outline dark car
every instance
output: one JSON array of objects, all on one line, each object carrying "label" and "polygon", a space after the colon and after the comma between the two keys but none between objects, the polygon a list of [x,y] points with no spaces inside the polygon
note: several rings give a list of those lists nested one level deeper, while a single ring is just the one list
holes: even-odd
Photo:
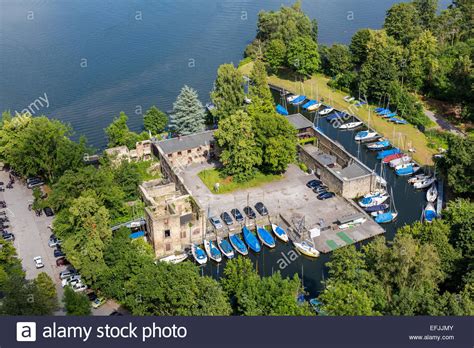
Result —
[{"label": "dark car", "polygon": [[233,223],[233,221],[229,213],[225,212],[221,214],[221,218],[227,226],[228,225],[232,225]]},{"label": "dark car", "polygon": [[313,189],[314,194],[315,193],[319,195],[319,194],[327,192],[327,188],[328,189],[326,186],[320,186]]},{"label": "dark car", "polygon": [[318,180],[315,179],[310,181],[305,185],[309,188],[313,189],[323,184],[322,183],[320,180]]},{"label": "dark car", "polygon": [[244,212],[249,218],[254,219],[256,218],[256,214],[254,210],[251,207],[247,206],[243,208]]},{"label": "dark car", "polygon": [[68,265],[70,264],[68,260],[64,257],[63,257],[56,259],[56,265],[59,266],[63,266]]},{"label": "dark car", "polygon": [[237,222],[241,222],[245,219],[244,218],[240,211],[238,211],[240,210],[235,208],[231,210],[231,213]]},{"label": "dark car", "polygon": [[268,215],[268,211],[264,204],[261,202],[259,202],[255,204],[255,208],[259,213],[260,215],[264,216]]},{"label": "dark car", "polygon": [[44,210],[45,215],[49,217],[54,216],[53,210],[49,207],[45,207]]},{"label": "dark car", "polygon": [[317,196],[318,199],[323,200],[331,198],[335,196],[336,195],[332,192],[324,192],[326,193],[322,193]]},{"label": "dark car", "polygon": [[5,241],[13,241],[15,240],[15,236],[11,233],[4,233],[3,232],[2,237]]},{"label": "dark car", "polygon": [[113,311],[109,316],[123,316],[123,314],[117,311]]},{"label": "dark car", "polygon": [[64,251],[63,253],[61,249],[55,249],[54,252],[54,256],[55,258],[64,257],[65,255]]},{"label": "dark car", "polygon": [[87,294],[87,298],[88,297],[90,301],[93,301],[97,299],[97,296],[95,292],[90,292]]}]

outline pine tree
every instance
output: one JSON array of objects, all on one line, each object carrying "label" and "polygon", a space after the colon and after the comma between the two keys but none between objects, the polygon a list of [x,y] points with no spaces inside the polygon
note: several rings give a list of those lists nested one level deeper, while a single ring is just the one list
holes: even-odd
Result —
[{"label": "pine tree", "polygon": [[199,101],[197,91],[185,85],[182,89],[173,106],[173,112],[171,116],[171,126],[178,135],[186,135],[203,131],[205,128],[205,112],[202,103]]}]

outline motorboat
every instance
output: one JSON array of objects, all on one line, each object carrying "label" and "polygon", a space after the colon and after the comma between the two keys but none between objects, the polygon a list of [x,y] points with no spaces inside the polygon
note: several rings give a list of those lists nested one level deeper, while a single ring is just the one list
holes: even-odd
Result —
[{"label": "motorboat", "polygon": [[355,136],[355,141],[362,141],[360,142],[374,140],[380,138],[379,134],[375,132],[367,130],[366,131],[362,131],[357,133]]},{"label": "motorboat", "polygon": [[396,167],[395,166],[395,171],[396,175],[400,176],[404,176],[411,175],[417,172],[417,171],[421,168],[413,163],[408,163],[406,164],[402,164]]},{"label": "motorboat", "polygon": [[270,248],[274,248],[276,245],[274,237],[272,236],[270,232],[265,229],[264,227],[258,226],[257,227],[257,235],[261,242],[261,243]]},{"label": "motorboat", "polygon": [[217,262],[221,262],[222,260],[222,255],[220,251],[216,246],[213,241],[207,240],[205,238],[204,243],[204,247],[207,254],[210,259],[215,261]]},{"label": "motorboat", "polygon": [[244,226],[242,230],[244,239],[249,248],[255,252],[260,252],[261,250],[261,246],[256,236],[245,226]]},{"label": "motorboat", "polygon": [[309,241],[305,240],[306,241],[298,242],[293,242],[294,245],[297,251],[301,252],[300,253],[313,258],[317,258],[320,254],[318,250],[316,250],[313,244]]},{"label": "motorboat", "polygon": [[424,221],[430,223],[435,219],[437,218],[437,214],[433,204],[430,201],[426,206],[424,210],[423,215]]},{"label": "motorboat", "polygon": [[228,258],[228,259],[232,259],[235,255],[234,251],[231,245],[227,239],[223,238],[217,237],[217,245],[222,254]]},{"label": "motorboat", "polygon": [[419,189],[423,189],[428,187],[432,185],[436,180],[433,176],[432,178],[422,179],[424,180],[418,181],[413,184],[414,188]]},{"label": "motorboat", "polygon": [[279,226],[275,224],[271,224],[273,233],[274,233],[277,238],[284,242],[288,242],[289,238],[288,235],[284,229]]},{"label": "motorboat", "polygon": [[396,153],[398,154],[393,154],[386,157],[382,160],[384,164],[388,163],[393,160],[396,159],[403,157],[405,155],[402,153]]},{"label": "motorboat", "polygon": [[287,97],[287,101],[289,102],[293,102],[295,99],[300,97],[300,95],[291,95]]},{"label": "motorboat", "polygon": [[419,174],[412,177],[407,180],[408,183],[413,184],[416,182],[423,181],[423,180],[431,178],[431,175],[427,174]]},{"label": "motorboat", "polygon": [[326,115],[327,115],[333,111],[334,111],[334,108],[332,107],[327,107],[325,108],[320,111],[319,110],[319,115],[323,116]]},{"label": "motorboat", "polygon": [[322,106],[322,103],[317,103],[315,104],[314,104],[308,107],[307,110],[308,111],[314,111],[318,109]]},{"label": "motorboat", "polygon": [[390,147],[391,145],[390,141],[385,139],[374,143],[368,144],[365,146],[370,150],[381,150]]},{"label": "motorboat", "polygon": [[379,205],[385,202],[389,197],[388,193],[384,191],[379,191],[374,193],[370,193],[366,195],[358,202],[361,207],[364,208],[370,207],[372,206]]},{"label": "motorboat", "polygon": [[437,191],[436,183],[433,183],[429,189],[428,190],[426,194],[426,198],[428,202],[435,202],[437,198],[438,194],[438,189]]},{"label": "motorboat", "polygon": [[172,255],[159,259],[160,262],[170,263],[175,264],[177,264],[187,259],[189,254],[183,253],[182,254]]},{"label": "motorboat", "polygon": [[385,150],[381,151],[377,153],[377,157],[376,158],[380,160],[388,156],[395,154],[401,153],[401,150],[398,148],[391,148],[393,149]]},{"label": "motorboat", "polygon": [[405,163],[409,163],[412,161],[412,157],[408,155],[405,154],[405,155],[399,158],[394,159],[389,162],[389,166],[392,168],[396,167],[397,166]]},{"label": "motorboat", "polygon": [[365,211],[369,213],[383,211],[387,210],[389,207],[389,205],[384,203],[382,204],[371,206],[364,208]]},{"label": "motorboat", "polygon": [[357,121],[359,122],[351,122],[340,125],[338,129],[345,130],[353,129],[361,126],[362,124],[363,126],[363,122]]},{"label": "motorboat", "polygon": [[195,244],[193,244],[191,249],[193,257],[198,264],[202,265],[206,263],[208,259],[206,254],[204,250],[199,246]]}]

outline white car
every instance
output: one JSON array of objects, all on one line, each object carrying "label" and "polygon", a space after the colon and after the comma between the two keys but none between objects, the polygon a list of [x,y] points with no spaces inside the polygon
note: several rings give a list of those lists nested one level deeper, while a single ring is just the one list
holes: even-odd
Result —
[{"label": "white car", "polygon": [[72,286],[73,291],[76,292],[81,292],[86,290],[87,288],[88,287],[84,284],[80,282],[77,283]]},{"label": "white car", "polygon": [[213,226],[217,229],[222,229],[223,227],[223,226],[219,218],[215,217],[210,217],[209,220]]},{"label": "white car", "polygon": [[48,242],[48,246],[52,248],[57,247],[55,246],[60,246],[61,244],[61,240],[60,240],[56,238],[50,238]]},{"label": "white car", "polygon": [[74,285],[81,282],[81,276],[79,275],[74,275],[62,280],[62,287],[69,285],[73,286]]},{"label": "white car", "polygon": [[44,266],[44,265],[42,261],[42,257],[41,256],[37,256],[33,258],[33,259],[35,263],[35,265],[37,269],[45,267]]}]

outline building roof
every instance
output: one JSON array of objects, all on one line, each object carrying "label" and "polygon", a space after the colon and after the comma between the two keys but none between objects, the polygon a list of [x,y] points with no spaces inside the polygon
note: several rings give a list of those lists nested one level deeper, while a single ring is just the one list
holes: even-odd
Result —
[{"label": "building roof", "polygon": [[166,154],[174,153],[179,151],[183,151],[196,148],[200,146],[207,145],[214,140],[213,135],[215,131],[211,130],[184,136],[163,140],[156,143],[157,146]]},{"label": "building roof", "polygon": [[286,116],[289,122],[298,130],[309,128],[313,128],[313,123],[310,121],[300,113],[296,113],[298,114],[294,114]]},{"label": "building roof", "polygon": [[338,174],[342,176],[343,178],[350,179],[360,177],[371,173],[371,171],[366,168],[362,166],[357,162],[356,161],[352,161],[349,165],[343,168],[342,170],[338,171]]}]

